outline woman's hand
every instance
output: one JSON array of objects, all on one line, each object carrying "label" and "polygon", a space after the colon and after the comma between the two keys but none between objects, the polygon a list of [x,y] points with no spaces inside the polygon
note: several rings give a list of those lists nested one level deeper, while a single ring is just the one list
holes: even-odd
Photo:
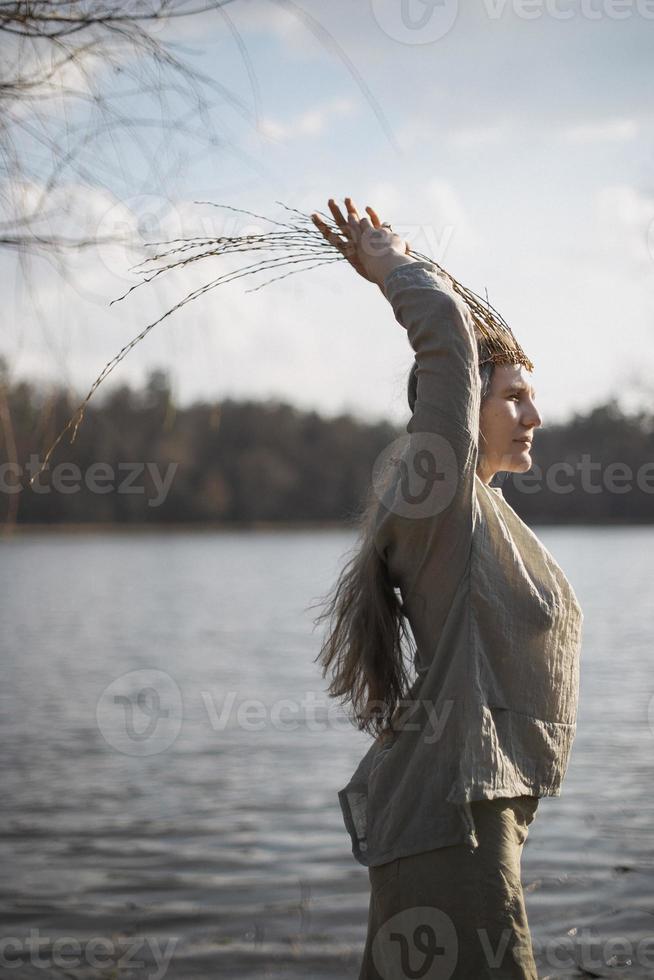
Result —
[{"label": "woman's hand", "polygon": [[311,216],[314,223],[329,242],[337,247],[348,260],[354,269],[364,278],[377,284],[383,293],[383,283],[390,271],[398,265],[416,261],[408,255],[409,247],[407,242],[387,225],[382,225],[375,211],[370,207],[366,207],[369,217],[360,218],[357,210],[350,197],[346,197],[345,203],[348,214],[347,221],[333,198],[328,200],[328,205],[341,234],[333,232],[315,211]]}]

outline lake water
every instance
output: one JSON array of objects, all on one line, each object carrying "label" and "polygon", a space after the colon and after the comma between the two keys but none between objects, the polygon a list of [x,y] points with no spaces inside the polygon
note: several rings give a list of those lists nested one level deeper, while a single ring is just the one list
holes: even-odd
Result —
[{"label": "lake water", "polygon": [[[347,531],[21,533],[0,544],[2,794],[0,910],[1,977],[291,978],[356,978],[365,936],[369,889],[366,869],[354,862],[336,796],[370,743],[324,693],[327,685],[315,661],[324,627],[313,628],[311,604],[328,590],[356,538]],[[654,696],[652,600],[654,593],[654,528],[571,528],[534,528],[576,588],[585,615],[578,731],[561,798],[542,798],[523,853],[523,884],[540,977],[654,977]]]}]

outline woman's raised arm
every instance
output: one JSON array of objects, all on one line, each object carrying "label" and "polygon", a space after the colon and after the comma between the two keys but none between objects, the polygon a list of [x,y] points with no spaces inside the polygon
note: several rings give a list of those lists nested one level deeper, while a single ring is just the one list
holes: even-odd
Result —
[{"label": "woman's raised arm", "polygon": [[377,518],[375,542],[377,550],[387,563],[393,580],[399,585],[423,664],[429,663],[468,565],[477,510],[475,481],[478,458],[479,418],[481,387],[474,323],[467,309],[450,291],[432,263],[422,261],[393,270],[385,279],[384,290],[399,323],[405,328],[417,362],[417,396],[406,434],[398,440],[394,469],[389,467],[387,487],[379,494],[380,506]]},{"label": "woman's raised arm", "polygon": [[429,645],[438,637],[464,573],[470,553],[475,515],[475,478],[478,456],[481,385],[475,327],[469,312],[432,263],[407,256],[407,244],[389,228],[382,225],[372,208],[367,208],[371,218],[360,218],[350,198],[345,198],[349,214],[346,222],[332,198],[329,205],[343,238],[325,229],[359,274],[377,284],[393,308],[396,321],[405,328],[417,365],[417,394],[406,435],[391,444],[374,481],[380,505],[376,521],[375,546],[388,566],[395,585],[399,586],[418,645],[429,661]]}]

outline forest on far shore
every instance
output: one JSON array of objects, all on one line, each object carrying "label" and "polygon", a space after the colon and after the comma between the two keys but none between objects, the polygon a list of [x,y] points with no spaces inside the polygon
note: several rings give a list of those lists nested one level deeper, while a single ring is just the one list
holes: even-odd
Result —
[{"label": "forest on far shore", "polygon": [[[375,461],[394,439],[406,434],[406,426],[367,423],[347,414],[328,419],[283,403],[223,400],[215,403],[197,402],[185,408],[174,406],[168,375],[157,369],[139,391],[124,384],[91,401],[73,444],[66,435],[52,455],[49,467],[32,487],[28,481],[41,464],[46,451],[79,403],[62,389],[43,395],[38,384],[25,381],[10,382],[5,365],[2,371],[3,415],[0,473],[2,524],[53,524],[76,523],[139,524],[211,523],[228,525],[321,522],[354,527],[369,490]],[[623,413],[614,399],[560,425],[545,426],[536,431],[532,452],[533,467],[527,475],[501,474],[498,480],[507,501],[527,524],[651,523],[654,518],[654,412]]]}]

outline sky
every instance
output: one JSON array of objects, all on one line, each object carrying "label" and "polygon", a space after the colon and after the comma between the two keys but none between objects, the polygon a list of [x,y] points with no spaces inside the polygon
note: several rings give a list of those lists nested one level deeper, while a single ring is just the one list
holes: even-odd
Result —
[{"label": "sky", "polygon": [[[281,221],[289,215],[279,202],[302,211],[327,210],[327,198],[352,196],[361,211],[369,204],[419,251],[429,255],[500,311],[536,367],[532,379],[544,427],[615,397],[626,410],[654,406],[654,108],[651,97],[654,0],[329,0],[233,0],[220,11],[176,21],[157,35],[224,88],[192,137],[184,131],[184,104],[171,96],[167,131],[145,129],[140,150],[135,140],[117,141],[91,156],[84,175],[68,173],[58,193],[101,236],[130,227],[145,241],[252,233],[267,227],[263,221],[215,205],[228,205]],[[406,380],[414,356],[406,335],[381,292],[342,261],[246,292],[267,277],[221,285],[185,306],[152,329],[102,384],[140,383],[154,367],[168,371],[177,401],[275,398],[331,416],[347,410],[368,421],[407,423]],[[72,258],[66,274],[39,258],[27,264],[8,252],[0,257],[0,280],[7,315],[0,346],[14,376],[67,384],[83,396],[108,360],[159,314],[230,267],[215,256],[143,286],[119,303],[109,304],[138,280],[129,267],[138,259],[123,247],[105,244]],[[147,92],[135,93],[128,104],[136,117],[146,112]],[[65,110],[52,106],[52,125],[64,120]],[[102,66],[93,66],[98,84],[104,83]]]}]

